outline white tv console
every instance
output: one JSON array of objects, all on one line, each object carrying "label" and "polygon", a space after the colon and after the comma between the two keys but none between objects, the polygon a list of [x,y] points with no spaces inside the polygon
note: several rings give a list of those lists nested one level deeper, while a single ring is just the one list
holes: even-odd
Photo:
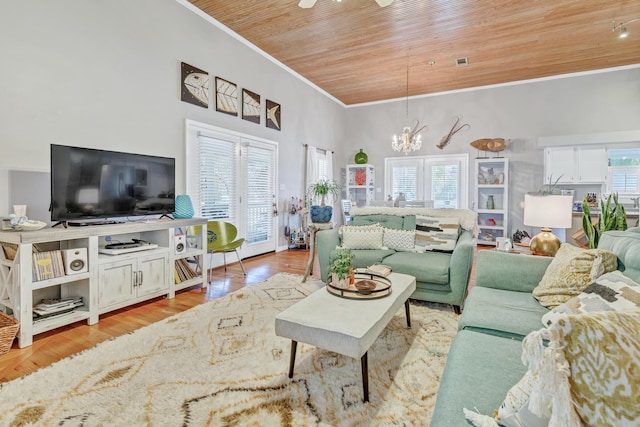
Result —
[{"label": "white tv console", "polygon": [[[101,314],[162,295],[173,298],[177,290],[197,285],[206,286],[206,218],[126,222],[121,224],[63,228],[49,228],[27,232],[0,231],[0,244],[14,247],[15,255],[12,260],[5,256],[5,251],[0,246],[0,308],[7,307],[20,323],[18,336],[20,348],[32,345],[34,335],[85,319],[89,325],[97,323]],[[54,251],[78,248],[87,248],[88,271],[36,281],[32,271],[34,247],[42,251]],[[85,304],[73,312],[61,316],[33,321],[33,305],[46,298],[64,298],[81,295]],[[107,235],[114,241],[128,241],[140,239],[153,244],[158,248],[109,256],[98,252],[107,242]],[[195,278],[180,279],[174,270],[186,258],[196,258]],[[177,254],[175,235],[186,234],[187,228],[192,226],[201,226],[198,236],[189,236],[187,250]]]}]

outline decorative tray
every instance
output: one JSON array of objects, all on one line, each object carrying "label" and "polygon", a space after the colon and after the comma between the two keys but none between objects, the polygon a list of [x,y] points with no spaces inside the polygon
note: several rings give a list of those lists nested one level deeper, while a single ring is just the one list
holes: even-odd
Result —
[{"label": "decorative tray", "polygon": [[392,291],[390,279],[381,275],[359,271],[354,274],[354,283],[345,288],[336,287],[329,282],[326,286],[328,292],[339,297],[350,299],[376,299],[388,296]]}]

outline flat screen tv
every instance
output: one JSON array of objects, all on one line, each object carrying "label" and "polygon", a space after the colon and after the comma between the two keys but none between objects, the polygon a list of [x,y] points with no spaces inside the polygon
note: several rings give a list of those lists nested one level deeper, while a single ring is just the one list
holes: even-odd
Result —
[{"label": "flat screen tv", "polygon": [[104,219],[120,217],[170,214],[174,212],[175,204],[175,159],[162,157],[51,144],[51,221],[70,221],[86,219]]}]

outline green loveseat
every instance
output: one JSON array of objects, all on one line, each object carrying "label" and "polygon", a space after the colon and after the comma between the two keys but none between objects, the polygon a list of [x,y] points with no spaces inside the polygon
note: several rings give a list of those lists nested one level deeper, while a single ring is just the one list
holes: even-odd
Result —
[{"label": "green loveseat", "polygon": [[[464,311],[459,321],[459,330],[451,346],[439,388],[436,405],[431,422],[431,427],[472,426],[464,417],[463,408],[489,415],[501,405],[509,389],[521,379],[527,368],[521,363],[522,339],[530,332],[542,328],[541,317],[548,312],[531,294],[541,280],[552,258],[506,253],[486,250],[478,252],[476,262],[476,281],[465,302]],[[640,283],[640,227],[624,231],[607,231],[600,239],[599,248],[614,252],[618,258],[618,270],[635,282]]]},{"label": "green loveseat", "polygon": [[[421,215],[446,218],[457,217],[461,226],[453,253],[448,253],[427,251],[423,253],[403,252],[387,249],[354,249],[355,258],[353,263],[356,268],[364,268],[376,263],[388,265],[396,272],[412,275],[416,278],[416,290],[411,297],[413,299],[451,304],[458,314],[466,295],[473,259],[473,232],[475,225],[475,218],[472,211],[464,209],[420,209],[383,207],[379,208],[355,208],[351,210],[352,225],[365,225],[378,223],[387,228],[411,230],[416,228],[416,215]],[[316,236],[317,249],[321,275],[321,279],[326,282],[329,275],[329,268],[337,248],[341,243],[341,237],[338,229],[319,231]]]}]

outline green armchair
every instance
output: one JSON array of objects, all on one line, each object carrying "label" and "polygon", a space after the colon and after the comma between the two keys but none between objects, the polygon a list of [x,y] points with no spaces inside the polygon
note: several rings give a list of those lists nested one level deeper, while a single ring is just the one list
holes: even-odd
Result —
[{"label": "green armchair", "polygon": [[[231,223],[220,221],[209,221],[207,227],[207,250],[209,254],[222,253],[223,255],[225,270],[226,272],[226,252],[235,252],[238,258],[244,276],[246,276],[246,272],[242,263],[242,260],[237,250],[244,242],[245,238],[237,238],[237,228]],[[211,267],[211,262],[209,262],[209,271],[210,273]],[[210,278],[208,275],[208,280],[210,283]]]}]

